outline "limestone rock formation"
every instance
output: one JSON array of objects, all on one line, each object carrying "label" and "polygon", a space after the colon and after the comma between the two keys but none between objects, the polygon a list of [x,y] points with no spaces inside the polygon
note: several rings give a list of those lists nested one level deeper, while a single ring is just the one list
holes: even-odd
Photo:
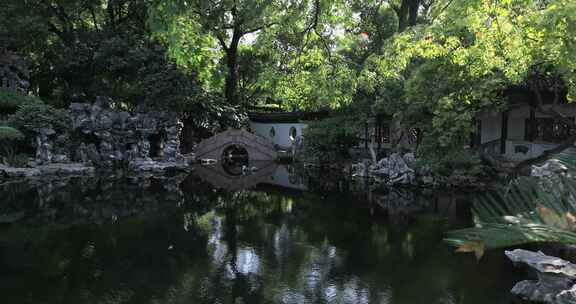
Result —
[{"label": "limestone rock formation", "polygon": [[150,112],[138,111],[131,113],[110,107],[106,99],[98,98],[94,104],[82,103],[71,103],[69,111],[72,124],[72,133],[56,134],[55,130],[50,127],[37,129],[35,161],[28,163],[28,168],[20,168],[4,167],[0,168],[0,178],[23,177],[29,177],[45,175],[83,175],[90,174],[94,171],[94,167],[107,168],[119,166],[138,172],[159,173],[174,169],[179,171],[188,169],[188,161],[180,152],[180,135],[184,126],[176,113],[166,112]]},{"label": "limestone rock formation", "polygon": [[374,177],[385,180],[388,185],[395,185],[402,184],[404,185],[415,184],[415,171],[408,166],[415,161],[415,157],[413,153],[406,153],[404,156],[399,153],[393,153],[388,157],[384,158],[377,162],[376,165],[371,165],[371,160],[365,160],[352,166],[355,173],[353,175],[357,177]]},{"label": "limestone rock formation", "polygon": [[387,184],[413,184],[415,181],[415,171],[410,168],[408,164],[414,162],[414,154],[408,153],[403,156],[399,153],[392,153],[389,157],[381,159],[377,164],[372,170],[372,174],[383,177],[387,178]]},{"label": "limestone rock formation", "polygon": [[527,300],[542,303],[560,304],[567,303],[576,303],[576,265],[559,258],[545,255],[541,252],[535,252],[519,249],[510,251],[506,251],[505,254],[512,262],[526,265],[536,272],[539,281],[531,280],[521,281],[514,286],[511,292],[515,295]]},{"label": "limestone rock formation", "polygon": [[559,161],[555,159],[551,159],[546,161],[543,165],[539,166],[534,165],[531,167],[531,171],[530,175],[536,177],[548,177],[552,176],[556,174],[562,174],[566,173],[568,169]]},{"label": "limestone rock formation", "polygon": [[75,150],[75,161],[89,162],[102,167],[109,167],[118,163],[126,163],[129,167],[138,171],[153,171],[176,167],[181,168],[186,167],[186,162],[180,151],[180,135],[182,131],[183,125],[176,113],[166,112],[150,112],[138,111],[131,113],[110,107],[106,99],[98,98],[94,104],[80,103],[73,103],[69,106],[72,120],[72,129],[79,135],[81,142]]},{"label": "limestone rock formation", "polygon": [[52,162],[52,156],[51,145],[49,140],[49,136],[54,135],[55,131],[50,128],[41,128],[38,132],[36,139],[36,159],[37,163],[42,164],[46,164]]}]

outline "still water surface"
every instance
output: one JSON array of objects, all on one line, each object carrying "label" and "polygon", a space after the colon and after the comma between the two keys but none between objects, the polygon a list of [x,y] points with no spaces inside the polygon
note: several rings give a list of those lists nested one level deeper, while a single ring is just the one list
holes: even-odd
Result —
[{"label": "still water surface", "polygon": [[478,262],[470,255],[457,254],[441,240],[445,231],[470,224],[469,195],[384,190],[367,192],[362,183],[353,184],[327,175],[297,174],[290,167],[271,165],[248,177],[216,169],[197,168],[196,173],[185,177],[168,179],[146,178],[85,178],[35,183],[15,183],[0,185],[0,303],[344,303],[432,304],[437,303],[490,304],[509,303],[509,291],[518,275],[500,251],[491,253]]}]

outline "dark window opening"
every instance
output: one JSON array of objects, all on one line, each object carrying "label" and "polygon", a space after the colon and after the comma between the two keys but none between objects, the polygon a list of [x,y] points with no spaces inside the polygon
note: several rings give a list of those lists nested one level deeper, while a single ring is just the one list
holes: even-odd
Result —
[{"label": "dark window opening", "polygon": [[289,133],[290,138],[292,141],[296,141],[297,135],[298,137],[297,130],[295,127],[291,127]]},{"label": "dark window opening", "polygon": [[[572,134],[570,126],[554,118],[536,118],[533,122],[529,119],[526,119],[525,124],[525,140],[541,141],[545,142],[556,143],[560,142],[568,138]],[[568,119],[574,120],[574,118],[570,118]]]},{"label": "dark window opening", "polygon": [[162,158],[164,155],[164,148],[166,137],[166,132],[163,130],[161,130],[154,134],[153,134],[149,137],[150,145],[150,155],[148,155],[152,158]]},{"label": "dark window opening", "polygon": [[270,137],[273,138],[275,137],[276,133],[274,127],[272,127],[269,132]]}]

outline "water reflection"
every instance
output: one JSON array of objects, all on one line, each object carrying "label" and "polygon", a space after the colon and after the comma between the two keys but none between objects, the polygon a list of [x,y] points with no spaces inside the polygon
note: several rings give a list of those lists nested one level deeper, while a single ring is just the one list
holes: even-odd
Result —
[{"label": "water reflection", "polygon": [[232,164],[226,163],[217,163],[212,165],[196,166],[194,174],[210,184],[216,188],[232,191],[251,189],[261,186],[276,186],[290,189],[303,191],[308,190],[304,180],[304,175],[299,174],[298,167],[294,165],[281,165],[275,162],[255,161],[247,163],[236,163]]},{"label": "water reflection", "polygon": [[[277,165],[271,171],[260,165],[259,176],[241,175],[247,180],[231,182],[214,173],[198,169],[194,175],[159,180],[152,178],[106,180],[86,179],[46,182],[36,185],[24,183],[0,186],[0,197],[10,198],[0,203],[0,214],[5,221],[0,227],[0,284],[4,303],[392,303],[396,304],[441,303],[508,303],[508,291],[514,281],[512,267],[498,255],[490,254],[479,263],[469,256],[455,255],[441,240],[446,229],[463,225],[468,214],[464,196],[450,194],[416,193],[405,190],[379,189],[371,192],[353,191],[364,186],[310,175],[293,176],[297,170]],[[249,185],[254,190],[234,190],[237,185]],[[331,189],[318,194],[304,189]]]}]

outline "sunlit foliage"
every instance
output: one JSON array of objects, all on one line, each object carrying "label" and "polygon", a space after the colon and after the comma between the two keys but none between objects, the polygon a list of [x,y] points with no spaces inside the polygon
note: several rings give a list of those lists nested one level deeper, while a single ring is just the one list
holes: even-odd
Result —
[{"label": "sunlit foliage", "polygon": [[[565,0],[539,1],[533,0],[513,0],[503,1],[482,0],[438,1],[433,6],[430,24],[411,28],[397,35],[384,46],[384,53],[376,59],[374,65],[365,72],[366,78],[374,82],[367,82],[367,87],[376,89],[385,82],[405,81],[404,95],[393,103],[416,110],[411,113],[402,113],[403,117],[419,117],[423,114],[430,116],[424,122],[426,131],[434,141],[433,149],[440,149],[463,146],[471,129],[471,119],[476,112],[482,109],[498,110],[502,105],[502,90],[508,86],[523,84],[530,74],[552,72],[558,74],[567,85],[570,99],[576,91],[575,76],[576,53],[574,48],[576,27],[576,2]],[[409,118],[407,123],[414,123]]]}]

